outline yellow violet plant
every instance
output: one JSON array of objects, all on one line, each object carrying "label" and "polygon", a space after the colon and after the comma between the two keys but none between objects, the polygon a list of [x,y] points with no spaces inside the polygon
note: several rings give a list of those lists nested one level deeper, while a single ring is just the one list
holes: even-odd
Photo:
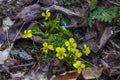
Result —
[{"label": "yellow violet plant", "polygon": [[83,52],[87,57],[91,52],[91,51],[89,47],[85,44],[84,44],[83,48],[84,48]]},{"label": "yellow violet plant", "polygon": [[[43,48],[41,48],[43,52],[43,53],[47,53],[48,55],[46,56],[57,58],[63,61],[67,66],[74,67],[77,71],[78,73],[82,73],[81,72],[85,67],[86,65],[80,61],[81,56],[82,58],[83,53],[86,54],[87,57],[89,53],[90,55],[90,51],[91,52],[89,47],[88,47],[85,43],[83,47],[84,49],[80,51],[81,50],[77,49],[77,44],[74,39],[75,38],[69,38],[69,40],[68,41],[64,41],[63,45],[64,44],[65,45],[59,46],[55,46],[58,44],[54,44],[54,46],[50,44],[49,44],[46,42],[43,43]],[[50,50],[50,54],[49,52]],[[50,56],[51,55],[53,56]]]},{"label": "yellow violet plant", "polygon": [[51,15],[51,13],[49,9],[47,9],[44,13],[43,11],[41,15],[43,16],[41,17],[45,17],[45,20],[49,20],[48,19]]},{"label": "yellow violet plant", "polygon": [[23,34],[22,38],[31,38],[32,36],[32,30],[24,30],[24,36]]},{"label": "yellow violet plant", "polygon": [[78,73],[81,73],[82,69],[86,68],[85,67],[85,63],[84,65],[81,61],[77,60],[73,65],[77,70]]}]

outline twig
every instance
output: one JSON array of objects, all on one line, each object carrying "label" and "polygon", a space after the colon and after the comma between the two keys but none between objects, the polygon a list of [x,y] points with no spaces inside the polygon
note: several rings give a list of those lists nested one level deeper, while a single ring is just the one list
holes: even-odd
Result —
[{"label": "twig", "polygon": [[13,38],[13,42],[14,42],[22,29],[25,24],[25,22],[24,22],[20,29],[17,33],[14,39]]},{"label": "twig", "polygon": [[16,68],[19,67],[29,66],[34,64],[34,62],[30,62],[32,63],[26,64],[18,65],[10,67],[10,69]]},{"label": "twig", "polygon": [[120,46],[111,40],[109,40],[110,43],[118,49],[120,49]]}]

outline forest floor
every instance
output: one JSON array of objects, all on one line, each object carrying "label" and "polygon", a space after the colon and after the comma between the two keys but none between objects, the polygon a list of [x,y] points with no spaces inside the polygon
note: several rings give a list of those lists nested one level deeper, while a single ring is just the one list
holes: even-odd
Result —
[{"label": "forest floor", "polygon": [[120,23],[120,0],[0,0],[0,80],[120,80]]}]

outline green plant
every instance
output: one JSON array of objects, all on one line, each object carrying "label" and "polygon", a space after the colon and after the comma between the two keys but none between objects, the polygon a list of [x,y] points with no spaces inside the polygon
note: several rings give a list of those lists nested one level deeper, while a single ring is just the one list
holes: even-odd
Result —
[{"label": "green plant", "polygon": [[[64,42],[62,46],[56,46],[52,45],[54,44],[54,42],[49,44],[48,42],[44,42],[43,45],[43,47],[41,49],[44,55],[45,53],[46,57],[48,56],[53,58],[57,58],[61,60],[62,62],[63,60],[63,64],[64,63],[70,67],[72,67],[76,68],[78,73],[81,73],[82,69],[85,68],[85,64],[81,61],[78,59],[81,58],[84,53],[87,57],[89,53],[90,55],[91,51],[90,49],[85,43],[83,49],[81,52],[78,48],[77,50],[77,45],[74,39],[75,38],[69,38],[69,40]],[[58,42],[61,43],[61,41]]]},{"label": "green plant", "polygon": [[59,33],[59,35],[63,34],[67,36],[72,36],[72,35],[69,30],[66,29],[65,26],[60,25],[60,20],[57,16],[55,19],[47,21],[48,22],[44,22],[39,25],[33,26],[32,30],[34,35],[39,36],[41,36],[43,38],[47,38],[52,34],[54,34],[58,35]]},{"label": "green plant", "polygon": [[[41,52],[40,56],[39,54],[40,60],[41,61],[47,57],[56,58],[61,60],[65,64],[71,68],[73,68],[73,67],[78,70],[76,71],[79,73],[81,73],[82,69],[86,67],[85,66],[84,61],[80,61],[79,57],[80,59],[82,56],[83,55],[88,56],[89,53],[91,53],[91,51],[89,47],[85,44],[84,45],[83,50],[81,51],[77,48],[77,44],[74,38],[70,38],[72,34],[65,28],[67,21],[68,23],[67,18],[66,20],[64,16],[64,21],[62,18],[61,20],[59,16],[56,16],[54,19],[50,20],[49,16],[44,22],[39,25],[35,26],[33,26],[32,31],[33,35],[41,37],[46,40],[46,41],[42,43],[42,48],[40,48]],[[69,37],[69,41],[68,39]],[[60,22],[61,21],[63,22]]]},{"label": "green plant", "polygon": [[117,14],[119,9],[120,8],[115,6],[111,6],[109,7],[105,7],[101,8],[99,7],[95,10],[89,14],[88,19],[88,23],[91,28],[92,26],[92,24],[93,20],[98,19],[104,22],[109,22],[109,23],[113,20],[111,19],[117,18],[115,17],[119,14]]}]

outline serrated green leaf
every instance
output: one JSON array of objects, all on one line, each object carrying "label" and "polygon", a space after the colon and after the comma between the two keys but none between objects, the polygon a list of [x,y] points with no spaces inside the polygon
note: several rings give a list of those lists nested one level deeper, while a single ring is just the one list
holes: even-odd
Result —
[{"label": "serrated green leaf", "polygon": [[99,0],[92,0],[90,6],[90,10],[93,10],[95,8],[98,1]]},{"label": "serrated green leaf", "polygon": [[91,13],[89,14],[88,23],[91,28],[92,24],[92,20],[97,19],[98,19],[104,22],[109,22],[109,24],[112,20],[113,19],[117,17],[117,14],[120,7],[112,6],[108,7],[98,8]]}]

